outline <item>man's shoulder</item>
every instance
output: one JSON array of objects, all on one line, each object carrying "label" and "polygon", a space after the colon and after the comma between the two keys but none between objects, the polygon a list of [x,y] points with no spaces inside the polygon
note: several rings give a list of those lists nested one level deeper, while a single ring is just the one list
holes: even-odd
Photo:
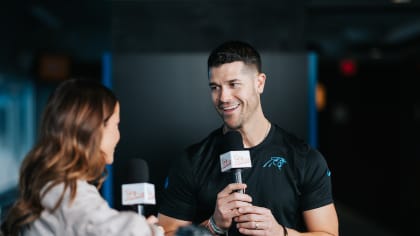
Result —
[{"label": "man's shoulder", "polygon": [[299,137],[293,133],[275,124],[274,125],[275,129],[275,133],[273,138],[274,140],[273,142],[277,145],[279,145],[287,149],[293,149],[294,153],[306,156],[308,152],[312,149],[310,145],[303,139]]},{"label": "man's shoulder", "polygon": [[293,143],[297,145],[305,145],[306,143],[303,139],[299,137],[295,134],[281,127],[276,124],[274,124],[276,138],[280,138],[283,142]]},{"label": "man's shoulder", "polygon": [[190,145],[186,148],[187,152],[189,155],[190,156],[198,152],[204,151],[210,149],[208,148],[213,148],[217,145],[218,141],[222,135],[222,129],[223,128],[219,127],[210,132],[206,137],[197,142]]}]

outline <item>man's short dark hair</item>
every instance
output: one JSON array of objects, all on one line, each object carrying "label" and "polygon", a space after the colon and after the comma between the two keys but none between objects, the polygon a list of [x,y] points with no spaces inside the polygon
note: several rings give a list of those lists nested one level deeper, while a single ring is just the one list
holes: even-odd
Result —
[{"label": "man's short dark hair", "polygon": [[259,73],[261,73],[261,59],[259,54],[256,49],[249,44],[245,42],[239,41],[227,41],[216,48],[212,51],[208,59],[208,70],[213,67],[217,67],[223,64],[228,63],[239,61],[243,62],[247,65],[255,65],[255,66]]}]

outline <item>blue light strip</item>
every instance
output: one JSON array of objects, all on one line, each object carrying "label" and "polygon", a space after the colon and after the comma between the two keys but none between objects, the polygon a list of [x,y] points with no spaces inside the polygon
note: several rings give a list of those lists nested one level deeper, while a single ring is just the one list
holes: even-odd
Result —
[{"label": "blue light strip", "polygon": [[102,83],[109,88],[112,88],[112,60],[111,53],[107,52],[105,52],[102,57]]},{"label": "blue light strip", "polygon": [[[102,57],[102,83],[109,88],[112,88],[112,60],[111,53],[107,52],[105,52]],[[102,187],[102,194],[105,199],[108,203],[110,207],[113,207],[113,172],[112,165],[107,165],[106,167],[108,174],[108,175]]]},{"label": "blue light strip", "polygon": [[309,134],[308,141],[311,146],[317,148],[318,146],[318,142],[317,138],[318,134],[317,125],[317,118],[316,99],[316,95],[317,75],[318,71],[317,69],[318,63],[317,56],[314,52],[310,52],[308,56],[308,104],[309,102],[308,126]]}]

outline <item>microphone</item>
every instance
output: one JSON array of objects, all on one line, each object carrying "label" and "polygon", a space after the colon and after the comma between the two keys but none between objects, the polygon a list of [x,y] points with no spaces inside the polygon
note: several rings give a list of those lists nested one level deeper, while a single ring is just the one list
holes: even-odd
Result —
[{"label": "microphone", "polygon": [[[250,157],[250,153],[248,150],[244,150],[242,136],[238,131],[229,131],[223,136],[222,149],[222,154],[220,155],[221,171],[226,172],[233,170],[234,183],[242,183],[242,177],[241,173],[243,168],[248,168],[252,167]],[[243,188],[237,192],[244,193]]]},{"label": "microphone", "polygon": [[156,204],[155,195],[155,189],[154,184],[148,183],[149,177],[149,172],[147,163],[145,160],[137,158],[134,158],[126,160],[123,170],[126,173],[123,178],[124,180],[122,186],[122,205],[127,206],[137,206],[137,212],[143,216],[144,210],[143,204]]}]

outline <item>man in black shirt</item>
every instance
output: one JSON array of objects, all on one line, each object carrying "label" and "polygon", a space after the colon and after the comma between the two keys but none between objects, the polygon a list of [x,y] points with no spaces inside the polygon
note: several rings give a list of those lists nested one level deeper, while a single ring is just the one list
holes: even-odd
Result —
[{"label": "man in black shirt", "polygon": [[[299,235],[304,231],[308,235],[338,235],[338,221],[331,191],[330,171],[324,158],[319,152],[265,118],[262,110],[260,98],[264,88],[266,76],[261,71],[261,60],[258,52],[246,42],[229,41],[214,49],[208,59],[209,84],[214,105],[224,122],[223,126],[214,131],[202,141],[189,147],[181,158],[176,161],[168,176],[159,211],[159,221],[169,236],[179,227],[193,223],[204,225],[214,234],[243,235]],[[252,168],[243,170],[244,184],[232,183],[231,175],[220,171],[220,149],[224,134],[230,130],[240,131],[245,149],[250,151],[252,162]],[[239,189],[245,189],[245,193],[238,193]]]}]

